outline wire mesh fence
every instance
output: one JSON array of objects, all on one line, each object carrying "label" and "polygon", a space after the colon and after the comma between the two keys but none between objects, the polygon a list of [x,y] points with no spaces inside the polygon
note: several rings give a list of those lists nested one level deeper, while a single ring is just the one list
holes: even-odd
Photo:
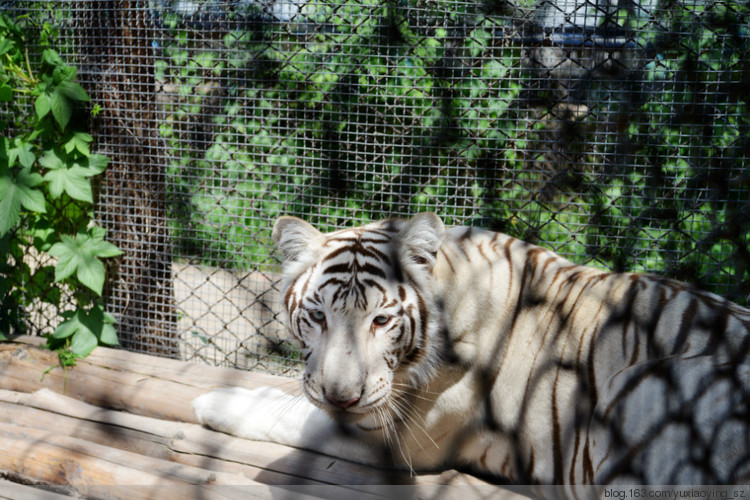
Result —
[{"label": "wire mesh fence", "polygon": [[[285,372],[299,366],[279,319],[278,266],[270,239],[270,226],[279,214],[298,215],[326,230],[426,210],[436,211],[448,223],[489,227],[554,249],[575,261],[612,269],[654,272],[688,281],[747,305],[750,290],[750,109],[750,5],[745,1],[672,0],[272,0],[24,1],[0,1],[3,10],[23,20],[29,30],[52,26],[54,46],[78,68],[78,79],[101,109],[90,125],[98,150],[112,159],[99,193],[96,217],[125,254],[113,267],[107,298],[125,348],[196,361]],[[42,333],[55,327],[50,314],[36,324]]]}]

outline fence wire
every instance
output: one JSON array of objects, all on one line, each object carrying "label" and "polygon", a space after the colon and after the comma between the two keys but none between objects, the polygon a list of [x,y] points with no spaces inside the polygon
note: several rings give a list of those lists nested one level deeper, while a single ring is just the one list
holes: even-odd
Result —
[{"label": "fence wire", "polygon": [[[750,86],[750,5],[745,1],[673,0],[271,0],[0,1],[32,30],[46,23],[54,28],[56,48],[78,67],[78,79],[102,110],[91,122],[97,150],[113,159],[100,188],[97,217],[126,255],[114,266],[107,298],[125,348],[215,364],[286,372],[299,366],[279,319],[278,264],[270,239],[270,228],[278,214],[300,215],[325,230],[426,210],[436,211],[447,223],[485,226],[552,248],[575,261],[612,269],[653,272],[684,280],[747,305],[750,290],[750,113],[747,106]],[[50,314],[37,325],[43,333],[54,327]]]}]

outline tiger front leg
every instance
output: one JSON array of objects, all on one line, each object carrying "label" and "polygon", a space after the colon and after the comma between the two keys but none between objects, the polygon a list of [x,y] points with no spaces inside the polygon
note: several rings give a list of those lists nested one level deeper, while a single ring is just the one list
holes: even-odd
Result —
[{"label": "tiger front leg", "polygon": [[335,457],[369,465],[382,465],[378,459],[381,455],[375,452],[376,447],[369,444],[363,431],[355,428],[344,428],[333,420],[323,411],[312,404],[304,397],[290,395],[276,388],[264,387],[258,389],[230,388],[218,389],[200,396],[193,401],[192,406],[199,422],[209,428],[235,436],[251,440],[272,442],[297,448],[311,450]]}]

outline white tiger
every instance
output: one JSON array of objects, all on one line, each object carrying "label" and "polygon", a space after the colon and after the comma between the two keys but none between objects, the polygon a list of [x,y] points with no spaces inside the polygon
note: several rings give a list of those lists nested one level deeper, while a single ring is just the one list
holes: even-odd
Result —
[{"label": "white tiger", "polygon": [[302,387],[309,403],[274,389],[222,389],[198,397],[193,406],[201,423],[233,435],[311,449],[358,462],[426,470],[465,467],[519,484],[583,484],[640,483],[660,484],[739,483],[750,481],[750,311],[711,294],[698,291],[682,283],[653,276],[607,272],[571,263],[550,251],[498,233],[467,227],[445,228],[437,215],[425,212],[409,220],[389,220],[325,235],[298,218],[280,217],[272,235],[285,260],[282,291],[289,329],[300,344],[306,365]]}]

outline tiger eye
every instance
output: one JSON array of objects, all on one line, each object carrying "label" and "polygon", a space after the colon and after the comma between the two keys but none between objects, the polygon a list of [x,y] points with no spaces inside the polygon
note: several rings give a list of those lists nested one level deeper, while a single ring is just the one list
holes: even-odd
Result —
[{"label": "tiger eye", "polygon": [[390,317],[385,315],[379,315],[374,318],[373,323],[377,326],[383,326],[387,324],[390,320]]}]

